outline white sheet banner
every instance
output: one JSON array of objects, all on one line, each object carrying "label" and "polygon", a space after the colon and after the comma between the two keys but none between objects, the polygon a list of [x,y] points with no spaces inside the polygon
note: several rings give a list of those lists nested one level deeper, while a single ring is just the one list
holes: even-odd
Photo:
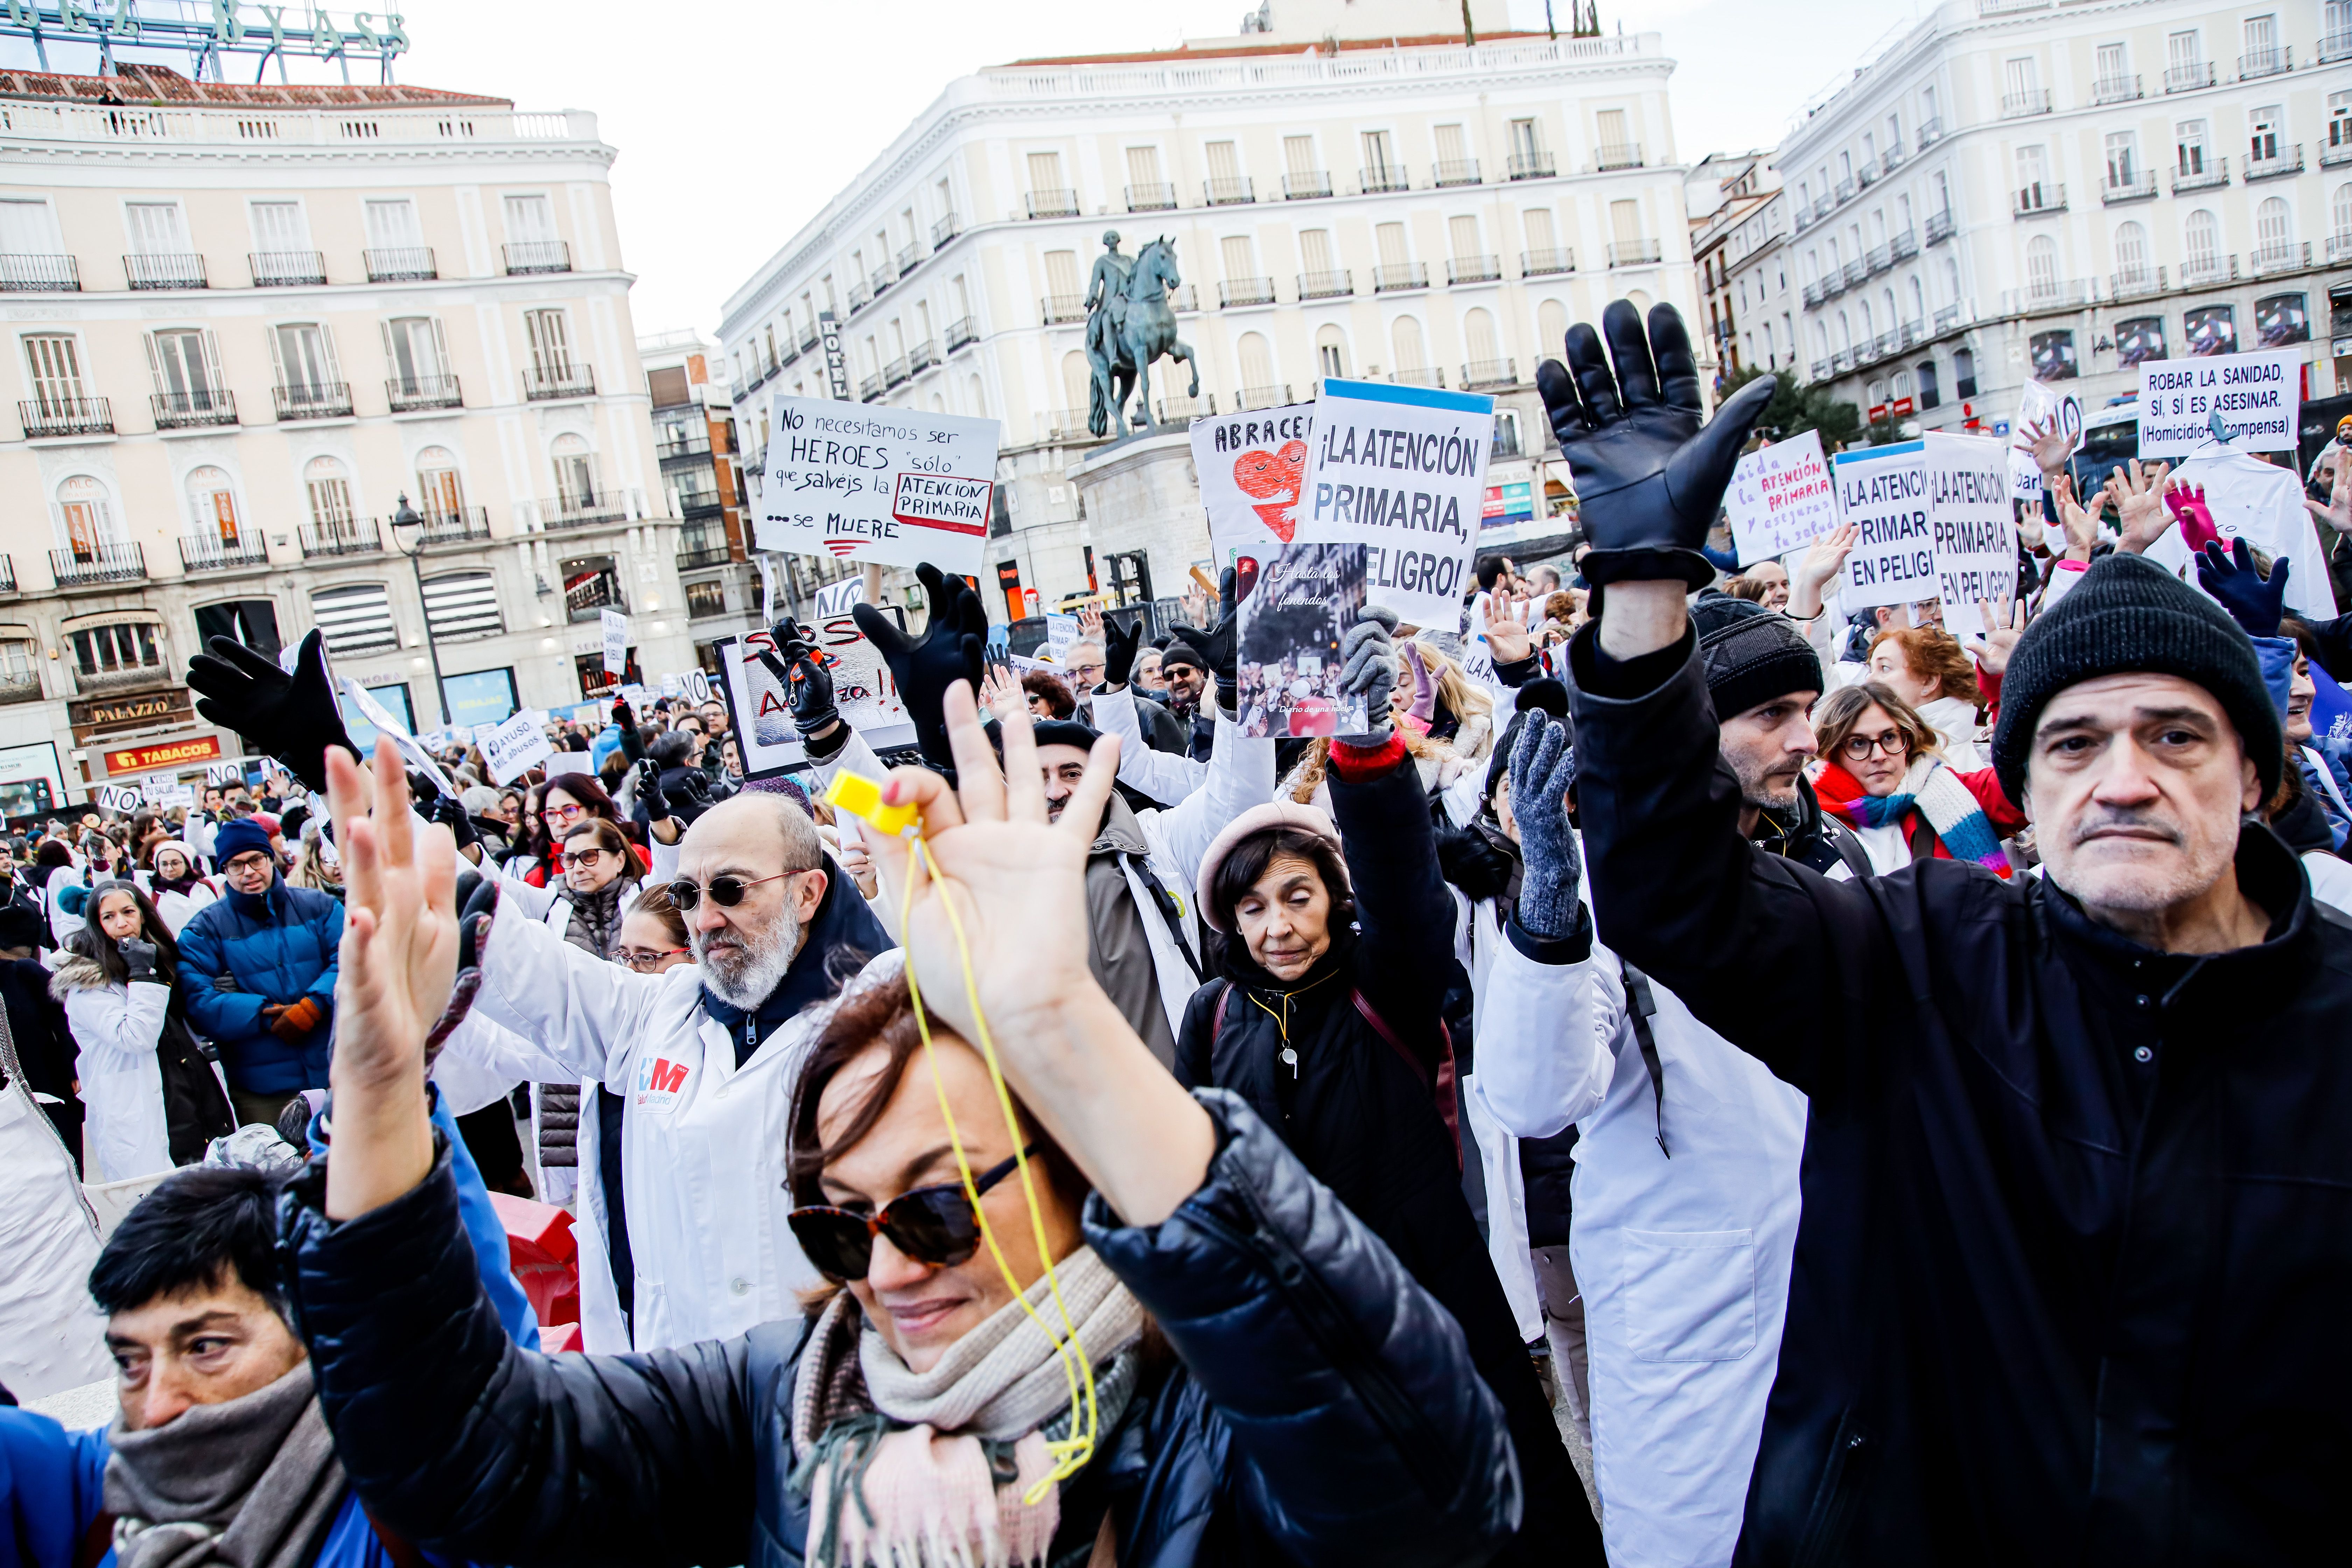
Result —
[{"label": "white sheet banner", "polygon": [[1794,437],[1765,447],[1738,459],[1725,500],[1738,557],[1743,565],[1776,558],[1836,529],[1839,520],[1836,492],[1817,430],[1808,430]]},{"label": "white sheet banner", "polygon": [[766,455],[756,539],[759,548],[908,566],[928,561],[956,575],[975,576],[981,570],[991,517],[1000,423],[992,420],[779,395],[772,404],[772,433]]},{"label": "white sheet banner", "polygon": [[1494,399],[1487,395],[1373,383],[1326,380],[1315,408],[1297,542],[1367,544],[1367,603],[1392,609],[1407,624],[1453,630],[1459,625],[1463,594],[1482,520],[1487,463],[1493,447]]},{"label": "white sheet banner", "polygon": [[2301,395],[2301,367],[2306,350],[2295,349],[2144,362],[2138,406],[2137,455],[2141,458],[2188,457],[2212,443],[2211,421],[2218,416],[2230,444],[2243,451],[2295,451]]}]

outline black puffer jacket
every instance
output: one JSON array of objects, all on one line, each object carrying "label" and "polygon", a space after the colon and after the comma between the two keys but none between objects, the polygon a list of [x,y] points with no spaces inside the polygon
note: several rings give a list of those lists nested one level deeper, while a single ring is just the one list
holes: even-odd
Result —
[{"label": "black puffer jacket", "polygon": [[[1097,1197],[1087,1205],[1086,1239],[1141,1301],[1181,1359],[1162,1364],[1100,1445],[1122,1568],[1273,1564],[1481,1564],[1518,1521],[1517,1469],[1498,1409],[1470,1367],[1459,1328],[1237,1100],[1201,1096],[1221,1128],[1220,1146],[1202,1188],[1156,1227],[1124,1227]],[[342,1468],[374,1519],[425,1548],[488,1563],[676,1568],[695,1564],[784,1568],[803,1563],[807,1511],[791,1491],[790,1393],[802,1322],[767,1324],[740,1338],[627,1356],[539,1355],[516,1349],[484,1298],[459,1219],[445,1143],[434,1173],[415,1191],[351,1223],[323,1218],[323,1165],[316,1165],[285,1201],[290,1293]]]},{"label": "black puffer jacket", "polygon": [[[1339,933],[1327,955],[1299,982],[1285,984],[1251,961],[1239,940],[1225,942],[1224,976],[1203,986],[1189,1005],[1178,1043],[1175,1076],[1189,1087],[1215,1086],[1241,1095],[1461,1323],[1479,1373],[1505,1407],[1528,1488],[1527,1525],[1499,1562],[1554,1564],[1602,1562],[1601,1537],[1466,1199],[1454,1148],[1429,1087],[1444,1047],[1440,1023],[1449,989],[1467,984],[1452,951],[1455,908],[1440,875],[1433,826],[1416,770],[1398,747],[1395,765],[1359,783],[1345,778],[1337,754],[1328,777],[1361,931]],[[1358,994],[1420,1064],[1410,1065],[1355,1002]]]}]

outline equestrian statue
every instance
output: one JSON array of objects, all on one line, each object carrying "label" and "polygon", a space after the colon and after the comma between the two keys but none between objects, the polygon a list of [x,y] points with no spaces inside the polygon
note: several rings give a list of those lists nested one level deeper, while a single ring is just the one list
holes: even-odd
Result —
[{"label": "equestrian statue", "polygon": [[1107,252],[1096,260],[1087,292],[1086,353],[1091,368],[1088,428],[1097,437],[1117,434],[1129,396],[1137,400],[1131,424],[1139,430],[1151,427],[1150,366],[1162,355],[1189,363],[1193,369],[1188,396],[1200,395],[1198,364],[1192,349],[1179,338],[1168,290],[1181,286],[1173,242],[1163,237],[1152,240],[1132,259],[1119,252],[1120,235],[1112,229],[1102,236]]}]

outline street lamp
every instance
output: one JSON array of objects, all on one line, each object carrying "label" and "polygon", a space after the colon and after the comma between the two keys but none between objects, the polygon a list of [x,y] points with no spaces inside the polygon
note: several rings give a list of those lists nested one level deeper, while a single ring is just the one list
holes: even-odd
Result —
[{"label": "street lamp", "polygon": [[438,728],[446,729],[450,723],[442,673],[426,605],[421,570],[421,553],[425,542],[425,519],[414,509],[404,491],[397,496],[397,506],[390,522],[395,548],[410,560],[435,684]]}]

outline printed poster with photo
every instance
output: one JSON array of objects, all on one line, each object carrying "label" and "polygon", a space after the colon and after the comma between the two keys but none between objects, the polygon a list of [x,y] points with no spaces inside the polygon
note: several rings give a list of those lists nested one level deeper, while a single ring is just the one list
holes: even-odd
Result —
[{"label": "printed poster with photo", "polygon": [[1245,601],[1265,568],[1295,536],[1316,405],[1301,404],[1194,419],[1189,432],[1198,484],[1209,526],[1214,559],[1212,582],[1229,565],[1236,572],[1236,596]]},{"label": "printed poster with photo", "polygon": [[1314,544],[1292,542],[1265,567],[1251,595],[1240,603],[1236,707],[1244,736],[1287,738],[1362,733],[1370,728],[1362,697],[1343,698],[1339,689],[1341,644],[1347,628],[1356,624],[1367,601],[1368,547],[1360,544]]}]

